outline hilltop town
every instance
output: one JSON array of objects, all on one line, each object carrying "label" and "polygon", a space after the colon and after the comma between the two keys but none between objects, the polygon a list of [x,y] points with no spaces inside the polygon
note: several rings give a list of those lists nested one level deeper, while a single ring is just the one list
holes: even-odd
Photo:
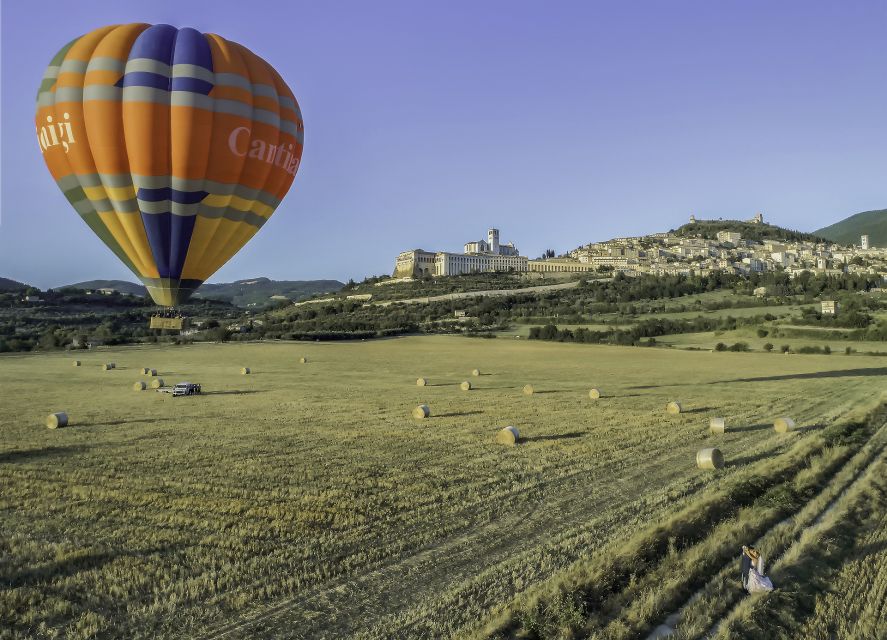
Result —
[{"label": "hilltop town", "polygon": [[[849,274],[880,275],[887,279],[887,248],[870,247],[868,235],[861,235],[858,245],[846,246],[807,234],[791,232],[765,224],[762,214],[758,214],[747,222],[723,221],[703,221],[691,216],[689,223],[678,230],[637,237],[622,237],[581,246],[563,255],[532,259],[520,255],[513,243],[499,244],[499,229],[488,229],[488,239],[465,243],[463,253],[435,252],[416,249],[400,253],[395,260],[394,279],[492,272],[581,272],[622,274],[629,277],[644,275],[707,275],[716,271],[739,275],[783,271],[793,278],[806,271],[828,275]],[[752,229],[756,227],[773,230],[770,238],[746,237],[737,228]]]}]

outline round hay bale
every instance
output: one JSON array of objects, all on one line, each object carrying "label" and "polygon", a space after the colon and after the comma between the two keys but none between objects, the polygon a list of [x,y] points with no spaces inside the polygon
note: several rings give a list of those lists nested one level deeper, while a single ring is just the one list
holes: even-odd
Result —
[{"label": "round hay bale", "polygon": [[242,367],[240,370],[241,375],[249,375],[251,372],[250,368],[248,367]]},{"label": "round hay bale", "polygon": [[419,386],[426,386],[427,384],[427,379],[419,377],[416,381],[416,385]]},{"label": "round hay bale", "polygon": [[416,407],[412,410],[412,417],[416,419],[424,419],[430,417],[430,409],[428,405],[423,404]]},{"label": "round hay bale", "polygon": [[472,372],[472,376],[474,376],[476,377],[481,375],[481,373],[479,369],[473,369]]},{"label": "round hay bale", "polygon": [[589,394],[588,394],[590,399],[597,399],[601,398],[601,391],[597,388],[594,388],[590,389]]},{"label": "round hay bale", "polygon": [[142,368],[141,374],[146,375],[150,374],[150,368],[144,367],[146,368]]},{"label": "round hay bale", "polygon": [[672,401],[667,404],[666,409],[667,413],[672,414],[680,414],[682,411],[682,407],[679,402]]},{"label": "round hay bale", "polygon": [[147,384],[143,381],[140,381],[133,384],[133,390],[139,391],[143,391],[147,388]]},{"label": "round hay bale", "polygon": [[795,429],[795,423],[792,418],[788,417],[779,417],[774,422],[774,428],[776,432],[781,433],[786,433],[791,431]]},{"label": "round hay bale", "polygon": [[75,367],[80,367],[81,365],[81,361],[79,360],[74,360],[71,364]]},{"label": "round hay bale", "polygon": [[48,415],[46,421],[46,426],[51,429],[66,427],[68,424],[68,417],[66,413],[62,412],[56,412]]},{"label": "round hay bale", "polygon": [[112,362],[110,364],[110,368],[112,369],[116,369],[116,363]]},{"label": "round hay bale", "polygon": [[726,428],[725,419],[722,417],[711,417],[710,420],[710,434],[723,434],[726,432]]},{"label": "round hay bale", "polygon": [[471,382],[467,381],[463,381],[460,385],[461,390],[465,391],[469,391],[473,388]]},{"label": "round hay bale", "polygon": [[102,370],[110,370],[113,368],[111,364],[110,363],[106,363],[102,365],[101,366]]},{"label": "round hay bale", "polygon": [[163,387],[164,385],[164,381],[160,378],[154,378],[156,379],[152,380],[150,385],[152,389],[158,389]]},{"label": "round hay bale", "polygon": [[151,369],[147,372],[150,376],[155,377],[159,374],[158,373],[156,369]]},{"label": "round hay bale", "polygon": [[497,433],[496,438],[496,443],[513,446],[519,441],[520,437],[518,429],[513,426],[506,426]]},{"label": "round hay bale", "polygon": [[696,463],[698,468],[703,469],[719,469],[724,467],[724,458],[722,452],[717,448],[705,448],[698,451],[696,457]]},{"label": "round hay bale", "polygon": [[528,384],[523,387],[522,391],[524,395],[531,395],[534,393],[534,389],[532,385]]},{"label": "round hay bale", "polygon": [[299,362],[302,364],[306,364],[308,361],[307,357],[303,357],[300,357]]}]

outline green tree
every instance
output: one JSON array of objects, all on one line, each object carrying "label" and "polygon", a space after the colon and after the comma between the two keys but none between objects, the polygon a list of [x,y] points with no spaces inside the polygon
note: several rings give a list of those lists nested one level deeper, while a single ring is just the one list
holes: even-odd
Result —
[{"label": "green tree", "polygon": [[38,343],[40,348],[50,350],[58,347],[60,343],[56,332],[57,327],[49,327],[41,333]]},{"label": "green tree", "polygon": [[213,329],[212,329],[207,332],[207,337],[211,340],[219,342],[227,342],[231,336],[231,332],[225,327],[219,326]]}]

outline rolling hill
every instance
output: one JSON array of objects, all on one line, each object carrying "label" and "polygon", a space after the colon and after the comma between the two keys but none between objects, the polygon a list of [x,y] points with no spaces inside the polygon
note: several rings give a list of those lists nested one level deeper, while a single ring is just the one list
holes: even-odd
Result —
[{"label": "rolling hill", "polygon": [[836,223],[818,230],[814,233],[830,240],[844,244],[856,245],[860,244],[860,236],[865,234],[869,235],[870,246],[887,247],[887,209],[882,209],[858,213]]},{"label": "rolling hill", "polygon": [[193,299],[207,299],[224,300],[241,307],[254,306],[263,306],[273,302],[272,297],[277,296],[295,301],[305,298],[318,293],[325,293],[339,291],[345,284],[336,280],[277,281],[262,277],[237,281],[230,283],[206,283],[194,294]]},{"label": "rolling hill", "polygon": [[143,285],[123,280],[90,280],[63,286],[57,289],[64,289],[68,288],[93,290],[102,289],[112,289],[121,293],[145,297],[147,291]]},{"label": "rolling hill", "polygon": [[[262,277],[237,281],[230,283],[206,283],[193,295],[192,300],[208,299],[225,301],[240,307],[257,306],[261,307],[273,303],[272,297],[277,296],[295,301],[319,293],[337,292],[345,284],[336,280],[277,281]],[[121,280],[91,280],[68,285],[59,288],[98,289],[106,288],[133,295],[146,296],[146,290],[143,285]]]},{"label": "rolling hill", "polygon": [[816,242],[821,241],[822,237],[819,232],[809,233],[787,229],[771,224],[758,224],[735,220],[697,220],[696,222],[683,225],[675,231],[676,235],[687,237],[700,237],[708,239],[715,239],[719,231],[731,231],[741,233],[743,239],[754,240],[760,242],[769,239],[802,242]]},{"label": "rolling hill", "polygon": [[12,291],[28,289],[31,286],[11,279],[0,277],[0,291]]}]

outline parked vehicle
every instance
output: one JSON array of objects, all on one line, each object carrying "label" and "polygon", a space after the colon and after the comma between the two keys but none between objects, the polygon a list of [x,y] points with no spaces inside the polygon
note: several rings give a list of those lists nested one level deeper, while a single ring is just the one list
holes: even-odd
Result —
[{"label": "parked vehicle", "polygon": [[199,384],[187,382],[182,382],[176,384],[173,388],[172,393],[173,397],[200,394],[201,392],[201,385]]}]

